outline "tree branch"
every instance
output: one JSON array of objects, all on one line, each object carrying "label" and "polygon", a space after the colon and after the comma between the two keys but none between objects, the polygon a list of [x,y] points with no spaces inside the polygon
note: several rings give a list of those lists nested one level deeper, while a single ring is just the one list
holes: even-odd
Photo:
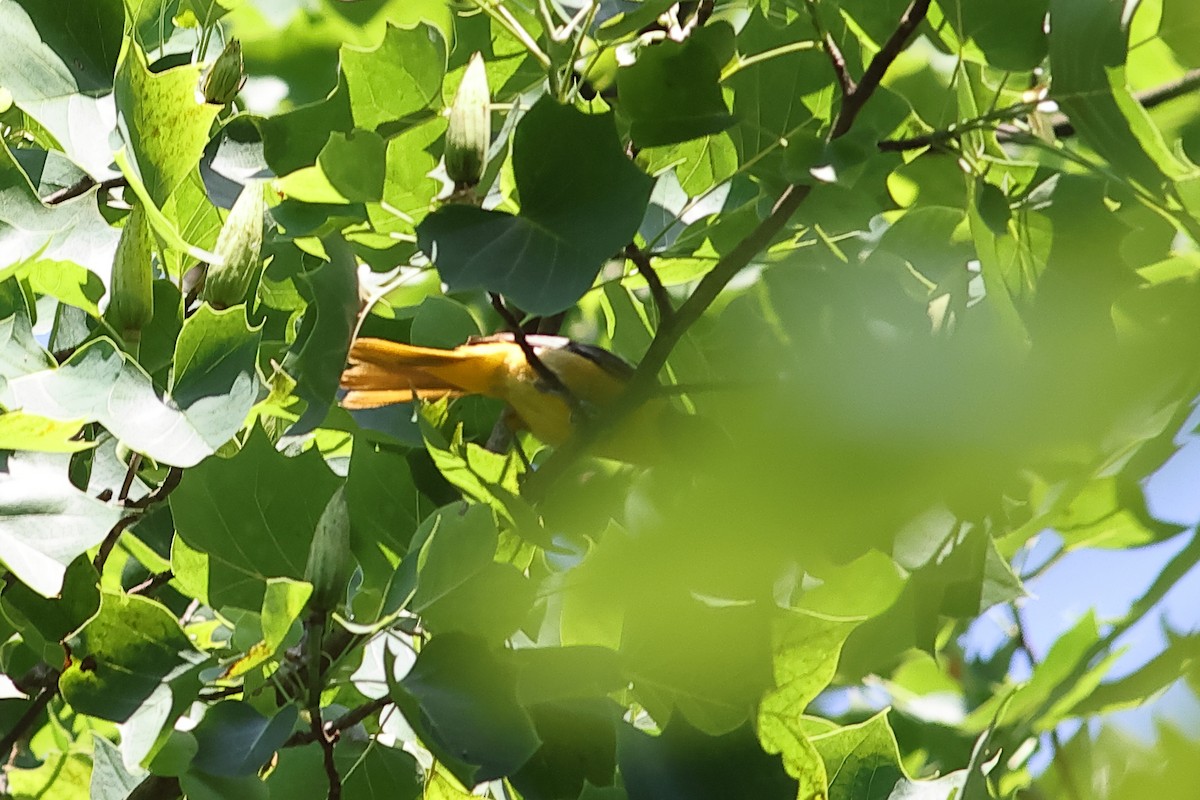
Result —
[{"label": "tree branch", "polygon": [[649,254],[639,248],[631,242],[624,250],[625,257],[632,261],[646,281],[658,311],[660,323],[664,322],[674,316],[675,311],[668,292],[652,265]]},{"label": "tree branch", "polygon": [[184,471],[177,467],[171,467],[161,483],[151,492],[140,499],[126,502],[125,507],[133,509],[145,509],[166,499],[180,483]]},{"label": "tree branch", "polygon": [[28,732],[58,692],[57,683],[46,686],[41,690],[30,705],[7,733],[0,741],[0,752],[6,760],[17,744]]},{"label": "tree branch", "polygon": [[[1017,104],[974,119],[958,123],[944,129],[913,137],[881,140],[876,144],[882,152],[899,152],[945,145],[958,140],[965,133],[987,127],[989,123],[999,120],[1010,120],[1035,111],[1038,104],[1032,102]],[[1134,97],[1145,109],[1151,109],[1188,94],[1200,87],[1200,69],[1195,69],[1176,80],[1151,89],[1136,93]],[[1075,128],[1066,115],[1059,113],[1051,116],[1049,120],[1056,138],[1064,138],[1075,134]],[[1002,126],[997,127],[997,138],[1002,142],[1014,141],[1022,133],[1013,126]]]},{"label": "tree branch", "polygon": [[[380,711],[392,702],[388,695],[370,701],[348,711],[340,717],[327,724],[324,729],[323,736],[327,733],[339,734],[349,728],[362,722],[374,714]],[[283,747],[293,747],[308,744],[318,739],[317,735],[311,730],[295,733],[284,743]]]},{"label": "tree branch", "polygon": [[130,514],[119,519],[109,532],[101,543],[93,562],[94,566],[98,573],[102,571],[105,564],[121,535],[126,530],[140,518],[141,514]]},{"label": "tree branch", "polygon": [[492,306],[503,319],[509,331],[525,356],[526,360],[551,391],[564,399],[573,411],[582,411],[581,403],[556,374],[545,365],[529,342],[520,321],[506,305],[498,294],[489,293]]},{"label": "tree branch", "polygon": [[823,47],[831,63],[844,98],[856,92],[856,84],[847,67],[844,56],[829,32],[824,26],[820,19],[816,5],[815,0],[806,0],[805,4],[814,27],[823,42]]},{"label": "tree branch", "polygon": [[892,34],[872,59],[857,87],[845,96],[831,131],[830,138],[837,138],[845,134],[852,126],[857,116],[878,87],[890,66],[903,50],[916,29],[924,19],[928,11],[931,0],[912,0]]},{"label": "tree branch", "polygon": [[127,186],[127,182],[124,176],[109,178],[99,182],[89,176],[85,176],[74,184],[56,191],[41,200],[46,205],[53,206],[83,195],[93,188],[98,186],[101,191],[106,191]]}]

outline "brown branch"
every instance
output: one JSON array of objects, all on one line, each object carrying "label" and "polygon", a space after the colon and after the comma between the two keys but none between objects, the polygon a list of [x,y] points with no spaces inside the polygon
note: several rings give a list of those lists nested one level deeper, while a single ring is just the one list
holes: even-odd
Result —
[{"label": "brown branch", "polygon": [[334,754],[334,744],[336,737],[336,733],[329,733],[324,730],[319,708],[314,707],[311,712],[311,730],[322,748],[323,758],[323,764],[328,783],[327,800],[340,800],[342,791],[342,781],[336,765]]},{"label": "brown branch", "polygon": [[151,492],[140,499],[126,502],[125,507],[133,509],[145,509],[166,499],[180,483],[184,471],[177,467],[171,467],[161,483]]},{"label": "brown branch", "polygon": [[821,21],[814,0],[806,0],[806,5],[810,18],[817,33],[822,40],[826,54],[829,58],[844,98],[856,92],[856,84],[847,67],[845,59],[836,42]]},{"label": "brown branch", "polygon": [[141,514],[130,514],[119,519],[100,544],[99,548],[93,562],[95,568],[98,573],[102,571],[105,564],[121,535],[126,530],[140,518]]},{"label": "brown branch", "polygon": [[676,314],[668,292],[652,265],[650,255],[631,242],[624,250],[624,256],[634,263],[641,275],[645,278],[651,294],[658,311],[660,323],[668,320]]},{"label": "brown branch", "polygon": [[99,187],[100,191],[108,191],[115,188],[125,187],[127,182],[124,176],[109,178],[98,182],[90,176],[85,176],[74,184],[56,191],[46,197],[41,201],[46,205],[57,205],[84,194],[94,187]]},{"label": "brown branch", "polygon": [[[876,144],[882,152],[900,152],[931,147],[938,148],[957,141],[965,133],[982,128],[985,124],[999,117],[1010,119],[1036,111],[1036,103],[1020,103],[998,112],[954,125],[944,129],[913,137],[881,140]],[[1146,109],[1151,109],[1191,93],[1200,86],[1200,68],[1190,71],[1177,80],[1134,94],[1134,98]],[[1054,134],[1057,138],[1069,137],[1077,131],[1065,114],[1058,113],[1051,116],[1049,120]],[[1002,142],[1015,141],[1025,133],[1013,126],[1000,125],[997,129],[997,139]]]},{"label": "brown branch", "polygon": [[134,480],[142,462],[142,456],[138,453],[133,453],[130,458],[126,473],[117,497],[118,502],[124,503],[128,499]]},{"label": "brown branch", "polygon": [[25,735],[57,694],[58,690],[56,683],[44,687],[34,699],[30,705],[7,733],[0,741],[0,753],[7,760],[14,748]]},{"label": "brown branch", "polygon": [[[530,476],[526,486],[527,496],[534,501],[545,495],[551,485],[562,476],[573,461],[588,450],[598,438],[644,402],[656,388],[658,375],[683,334],[700,318],[733,278],[779,235],[812,190],[811,184],[791,184],[783,191],[767,216],[729,252],[723,255],[697,285],[694,291],[672,316],[660,325],[647,351],[621,396],[593,419],[587,421]],[[888,68],[902,50],[928,11],[930,0],[912,0],[889,39],[871,61],[858,88],[845,98],[829,137],[834,140],[848,132],[862,107],[879,85]]]},{"label": "brown branch", "polygon": [[932,0],[913,0],[900,18],[895,30],[870,62],[861,80],[853,91],[845,95],[840,109],[831,130],[830,139],[837,138],[848,132],[861,110],[879,86],[887,70],[903,50],[919,25],[925,18]]},{"label": "brown branch", "polygon": [[574,411],[580,411],[582,407],[578,399],[553,371],[548,368],[536,353],[529,341],[520,321],[506,305],[499,294],[489,293],[492,306],[503,319],[509,331],[525,356],[527,361],[541,379],[553,393],[560,395]]},{"label": "brown branch", "polygon": [[[321,735],[338,734],[353,726],[362,722],[374,714],[380,711],[392,702],[388,695],[370,701],[348,711],[325,726]],[[308,744],[317,740],[318,736],[311,730],[295,733],[284,743],[283,747],[294,747]]]},{"label": "brown branch", "polygon": [[174,577],[174,573],[170,570],[151,575],[149,578],[127,590],[127,595],[145,595],[153,592],[162,586],[167,585]]}]

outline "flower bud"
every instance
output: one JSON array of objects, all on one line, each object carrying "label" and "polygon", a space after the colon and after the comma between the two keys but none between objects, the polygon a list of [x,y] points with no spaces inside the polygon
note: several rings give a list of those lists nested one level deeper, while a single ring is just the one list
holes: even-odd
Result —
[{"label": "flower bud", "polygon": [[350,525],[347,505],[343,488],[339,488],[328,502],[317,524],[311,544],[304,579],[312,585],[313,591],[309,601],[310,608],[315,611],[328,612],[337,607],[345,597],[347,586],[354,563],[350,550]]},{"label": "flower bud", "polygon": [[215,308],[222,309],[244,302],[261,269],[261,254],[266,203],[262,184],[255,180],[246,184],[233,206],[219,234],[213,251],[221,261],[210,265],[204,283],[203,298]]},{"label": "flower bud", "polygon": [[115,253],[110,284],[110,299],[104,315],[107,322],[127,340],[134,341],[139,340],[141,331],[153,316],[153,274],[152,270],[153,238],[145,212],[140,202],[135,202],[120,236]]},{"label": "flower bud", "polygon": [[455,182],[456,188],[465,188],[478,184],[484,171],[491,139],[490,95],[484,61],[480,53],[475,53],[469,62],[452,104],[445,140],[444,160],[448,177]]},{"label": "flower bud", "polygon": [[246,81],[241,45],[239,39],[231,38],[222,52],[201,77],[201,92],[206,103],[223,106],[227,105],[234,99]]}]

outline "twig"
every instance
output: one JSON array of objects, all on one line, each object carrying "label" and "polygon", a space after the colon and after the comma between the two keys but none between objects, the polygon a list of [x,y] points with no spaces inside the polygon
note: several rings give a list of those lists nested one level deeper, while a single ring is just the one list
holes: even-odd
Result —
[{"label": "twig", "polygon": [[20,740],[37,720],[58,692],[57,683],[43,688],[30,705],[7,733],[0,741],[0,751],[6,759]]},{"label": "twig", "polygon": [[101,543],[93,562],[95,569],[100,573],[122,533],[138,520],[142,516],[139,514],[130,514],[119,519],[109,532]]},{"label": "twig", "polygon": [[[1011,120],[1036,110],[1037,103],[1020,103],[974,119],[957,123],[944,129],[913,137],[882,140],[876,144],[882,152],[899,152],[943,145],[953,142],[966,133],[986,127],[988,123],[998,120]],[[1200,86],[1200,68],[1188,72],[1178,80],[1135,94],[1134,98],[1147,110],[1188,94]],[[1049,122],[1056,138],[1065,138],[1075,134],[1075,127],[1065,115],[1060,113],[1051,116]],[[1025,133],[1012,126],[1001,126],[997,130],[997,139],[1002,142],[1015,141]]]},{"label": "twig", "polygon": [[124,479],[117,496],[118,502],[124,503],[128,498],[130,492],[138,470],[142,462],[142,456],[136,452],[131,455]]},{"label": "twig", "polygon": [[499,294],[489,293],[492,306],[502,318],[530,365],[552,392],[559,395],[566,401],[573,411],[581,410],[580,402],[558,376],[544,364],[529,342],[520,321],[505,304]]},{"label": "twig", "polygon": [[[380,711],[392,702],[388,695],[370,701],[350,710],[341,716],[324,726],[321,736],[329,734],[339,734],[349,728],[365,720],[374,714]],[[305,745],[317,740],[317,735],[311,730],[293,734],[284,744],[284,748]]]},{"label": "twig", "polygon": [[203,702],[209,702],[245,692],[245,687],[241,685],[229,686],[199,695],[198,699]]},{"label": "twig", "polygon": [[180,483],[184,471],[177,467],[171,467],[161,483],[151,492],[138,500],[126,501],[125,506],[132,509],[145,509],[166,499]]},{"label": "twig", "polygon": [[126,186],[127,182],[124,176],[109,178],[98,182],[91,177],[86,175],[76,183],[53,192],[41,201],[46,205],[56,205],[84,194],[93,188],[98,186],[101,192]]},{"label": "twig", "polygon": [[660,323],[669,320],[675,313],[670,297],[665,287],[651,263],[650,255],[631,242],[624,250],[624,256],[634,263],[640,273],[645,279],[659,314]]},{"label": "twig", "polygon": [[805,4],[814,27],[821,38],[826,52],[832,66],[844,98],[856,92],[856,84],[849,72],[845,59],[839,47],[821,21],[816,6],[815,0],[806,0]]},{"label": "twig", "polygon": [[887,70],[903,50],[916,29],[925,18],[932,0],[912,0],[892,34],[871,60],[861,80],[852,92],[845,95],[830,134],[831,139],[841,137],[851,128],[856,117],[879,86]]},{"label": "twig", "polygon": [[323,754],[323,763],[329,786],[326,800],[340,800],[342,791],[342,781],[336,765],[334,754],[334,742],[335,736],[329,735],[324,730],[319,707],[314,707],[311,711],[311,726],[312,732],[320,744]]},{"label": "twig", "polygon": [[149,578],[127,590],[127,595],[141,595],[148,594],[167,584],[174,578],[174,573],[170,570],[151,575]]}]

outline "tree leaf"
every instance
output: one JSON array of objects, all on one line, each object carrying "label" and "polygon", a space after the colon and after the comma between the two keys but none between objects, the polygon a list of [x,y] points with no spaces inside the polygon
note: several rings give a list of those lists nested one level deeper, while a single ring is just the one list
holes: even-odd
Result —
[{"label": "tree leaf", "polygon": [[718,133],[735,124],[721,93],[719,83],[721,68],[734,51],[734,32],[728,24],[718,23],[698,29],[682,43],[668,39],[652,46],[643,47],[633,65],[617,72],[617,83],[621,110],[631,118],[631,138],[640,147],[664,146]]},{"label": "tree leaf", "polygon": [[408,675],[390,686],[390,694],[424,743],[455,776],[467,786],[509,775],[525,763],[537,749],[540,742],[528,713],[517,701],[514,669],[502,650],[493,650],[477,638],[451,633],[434,637],[425,645]]},{"label": "tree leaf", "polygon": [[98,614],[67,642],[70,660],[59,681],[62,696],[77,712],[116,722],[124,722],[158,689],[207,662],[209,657],[196,649],[175,618],[163,605],[144,597],[104,593]]},{"label": "tree leaf", "polygon": [[752,797],[767,800],[791,800],[798,796],[796,782],[789,777],[779,760],[763,752],[750,724],[720,736],[706,735],[689,726],[683,718],[673,718],[658,737],[646,735],[626,723],[618,727],[618,760],[629,800],[715,800],[733,797]]},{"label": "tree leaf", "polygon": [[287,705],[271,718],[265,717],[247,702],[227,700],[211,706],[192,732],[199,747],[191,763],[193,768],[215,776],[236,778],[256,775],[271,758],[292,732],[298,717],[296,705]]},{"label": "tree leaf", "polygon": [[642,219],[653,181],[630,163],[621,150],[611,115],[589,115],[542,97],[518,124],[514,141],[513,168],[522,208],[518,216],[461,205],[445,206],[427,217],[417,228],[419,247],[431,257],[444,281],[454,290],[481,288],[500,293],[526,311],[548,316],[572,305],[590,287],[602,264],[629,242]]},{"label": "tree leaf", "polygon": [[351,112],[357,127],[374,131],[382,124],[402,119],[428,107],[441,105],[442,81],[445,69],[446,47],[441,32],[428,24],[419,24],[410,28],[395,27],[389,23],[380,46],[367,50],[345,45],[341,51],[341,64],[349,94]]},{"label": "tree leaf", "polygon": [[214,607],[229,605],[257,611],[262,605],[267,579],[282,577],[303,580],[311,540],[319,517],[339,483],[315,450],[308,450],[291,459],[276,451],[260,428],[254,428],[242,449],[231,459],[212,458],[186,472],[177,489],[169,497],[178,535],[190,548],[208,556],[207,597]]},{"label": "tree leaf", "polygon": [[76,489],[68,480],[66,463],[57,456],[14,454],[8,456],[4,471],[0,473],[0,560],[17,578],[45,598],[60,593],[68,565],[83,553],[101,542],[123,514],[121,509],[95,499]]}]

